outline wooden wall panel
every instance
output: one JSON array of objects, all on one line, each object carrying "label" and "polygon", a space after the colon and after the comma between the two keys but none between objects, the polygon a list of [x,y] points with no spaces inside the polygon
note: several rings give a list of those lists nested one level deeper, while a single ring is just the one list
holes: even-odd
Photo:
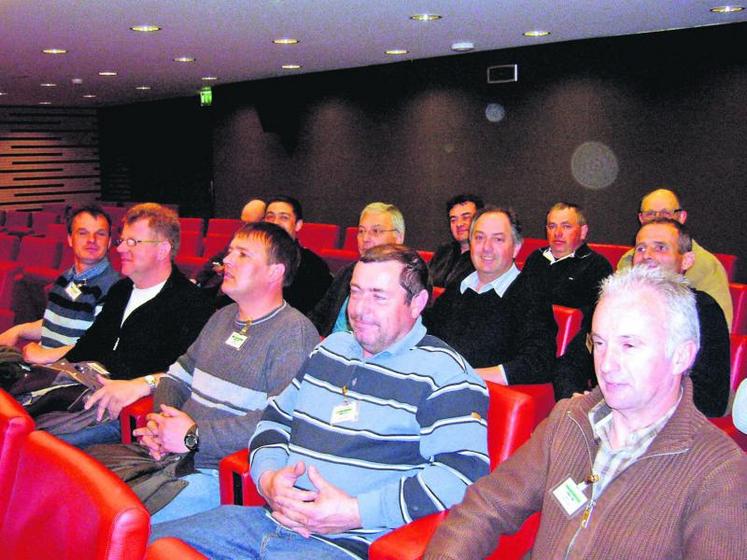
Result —
[{"label": "wooden wall panel", "polygon": [[74,109],[39,107],[0,107],[0,209],[39,209],[43,203],[55,202],[82,203],[101,199],[98,118],[97,111],[92,109]]}]

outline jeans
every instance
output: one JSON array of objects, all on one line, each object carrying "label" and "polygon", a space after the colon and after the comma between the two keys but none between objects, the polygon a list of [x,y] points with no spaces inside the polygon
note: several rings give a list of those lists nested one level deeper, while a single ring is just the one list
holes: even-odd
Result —
[{"label": "jeans", "polygon": [[84,448],[96,444],[113,443],[117,443],[121,442],[121,432],[119,420],[113,420],[95,424],[95,425],[73,432],[58,435],[59,438],[79,448]]},{"label": "jeans", "polygon": [[349,560],[357,557],[348,552],[329,543],[312,538],[306,538],[284,528],[268,518],[266,510],[260,507],[228,506],[222,506],[212,510],[186,518],[153,526],[151,541],[168,536],[179,538],[213,560],[237,560],[241,559],[262,560],[289,560],[293,559],[334,560]]},{"label": "jeans", "polygon": [[169,504],[151,516],[151,524],[156,524],[183,518],[215,508],[220,505],[220,491],[218,473],[218,469],[198,469],[198,472],[182,477],[189,483]]}]

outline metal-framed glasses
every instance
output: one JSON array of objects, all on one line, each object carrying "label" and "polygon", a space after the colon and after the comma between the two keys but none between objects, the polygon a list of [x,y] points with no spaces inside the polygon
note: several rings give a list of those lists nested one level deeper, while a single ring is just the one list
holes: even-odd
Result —
[{"label": "metal-framed glasses", "polygon": [[142,243],[159,243],[164,240],[142,240],[129,237],[127,238],[121,238],[114,241],[113,243],[116,247],[124,243],[127,247],[133,248]]},{"label": "metal-framed glasses", "polygon": [[641,212],[642,217],[647,220],[651,220],[659,218],[673,218],[683,211],[682,207],[676,209],[670,210],[666,209],[662,210],[652,210]]},{"label": "metal-framed glasses", "polygon": [[396,231],[398,230],[394,229],[386,229],[377,227],[373,227],[369,229],[359,228],[357,232],[357,237],[365,237],[367,234],[375,238],[381,237],[383,234]]}]

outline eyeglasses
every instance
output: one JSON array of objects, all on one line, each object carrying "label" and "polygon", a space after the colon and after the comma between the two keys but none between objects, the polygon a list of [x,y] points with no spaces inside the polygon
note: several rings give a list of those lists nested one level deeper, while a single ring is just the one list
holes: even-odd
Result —
[{"label": "eyeglasses", "polygon": [[394,232],[398,230],[394,229],[385,229],[377,227],[370,228],[372,229],[359,228],[357,232],[357,237],[365,237],[367,233],[372,237],[376,238],[381,236],[385,233]]},{"label": "eyeglasses", "polygon": [[142,243],[159,243],[164,240],[140,240],[129,237],[127,238],[120,238],[113,242],[114,246],[118,246],[124,243],[128,247],[133,248]]},{"label": "eyeglasses", "polygon": [[673,218],[684,209],[678,208],[673,210],[658,210],[660,211],[650,210],[645,212],[641,212],[642,217],[647,220],[652,220],[658,218]]}]

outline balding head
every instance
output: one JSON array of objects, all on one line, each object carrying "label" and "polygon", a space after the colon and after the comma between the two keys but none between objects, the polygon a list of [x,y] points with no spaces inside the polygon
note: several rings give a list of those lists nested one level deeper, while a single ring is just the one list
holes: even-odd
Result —
[{"label": "balding head", "polygon": [[244,206],[241,213],[241,220],[246,223],[254,223],[262,221],[265,215],[266,205],[264,201],[260,199],[253,199]]},{"label": "balding head", "polygon": [[656,218],[669,218],[674,219],[684,224],[687,218],[687,212],[681,208],[679,198],[674,191],[667,189],[661,188],[653,191],[647,194],[642,198],[638,215],[640,223],[644,224]]}]

